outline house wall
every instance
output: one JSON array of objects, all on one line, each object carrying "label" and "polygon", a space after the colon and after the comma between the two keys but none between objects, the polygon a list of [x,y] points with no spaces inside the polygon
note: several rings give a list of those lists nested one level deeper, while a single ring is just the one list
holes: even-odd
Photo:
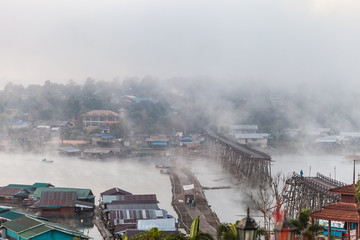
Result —
[{"label": "house wall", "polygon": [[120,119],[119,117],[115,116],[86,116],[84,117],[83,118],[83,122],[85,127],[92,126],[100,126],[101,124],[101,122],[108,121],[119,121]]},{"label": "house wall", "polygon": [[6,237],[10,239],[19,239],[18,235],[13,231],[9,229],[7,229],[6,233]]},{"label": "house wall", "polygon": [[107,204],[113,202],[111,201],[115,201],[119,199],[119,197],[115,195],[104,195],[102,198],[104,204]]},{"label": "house wall", "polygon": [[75,208],[73,207],[61,207],[63,208],[51,209],[42,209],[41,214],[43,216],[74,216],[75,214]]},{"label": "house wall", "polygon": [[237,142],[241,144],[245,144],[251,146],[267,147],[267,138],[262,138],[256,139],[252,138],[250,139],[244,138],[240,138],[242,139],[237,139]]},{"label": "house wall", "polygon": [[73,238],[73,236],[69,234],[68,234],[58,231],[53,230],[31,238],[31,240],[46,240],[50,239],[55,240],[72,240]]}]

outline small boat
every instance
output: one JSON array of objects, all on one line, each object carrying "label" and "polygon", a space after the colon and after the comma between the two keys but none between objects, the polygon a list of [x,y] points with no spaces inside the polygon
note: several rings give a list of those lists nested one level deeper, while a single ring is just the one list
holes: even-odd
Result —
[{"label": "small boat", "polygon": [[169,168],[169,166],[163,165],[155,165],[156,168],[164,169]]},{"label": "small boat", "polygon": [[160,172],[162,174],[170,174],[169,169],[161,169]]},{"label": "small boat", "polygon": [[42,162],[48,163],[52,163],[54,161],[52,160],[48,160],[45,158],[41,160],[43,161]]}]

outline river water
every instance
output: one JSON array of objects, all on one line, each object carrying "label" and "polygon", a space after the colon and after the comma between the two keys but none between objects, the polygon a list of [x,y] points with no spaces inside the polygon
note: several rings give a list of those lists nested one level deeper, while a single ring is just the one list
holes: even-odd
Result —
[{"label": "river water", "polygon": [[[171,205],[171,184],[168,176],[159,173],[159,169],[155,168],[154,164],[165,164],[163,160],[147,158],[138,159],[134,158],[129,159],[96,161],[58,156],[54,154],[43,155],[25,154],[12,154],[0,153],[2,172],[0,176],[0,187],[11,183],[24,184],[32,184],[36,182],[43,182],[50,183],[57,187],[90,188],[96,197],[96,202],[101,192],[113,187],[117,187],[136,194],[156,194],[159,201],[159,207],[167,210],[170,215],[177,216]],[[244,217],[247,207],[251,204],[247,199],[246,191],[232,176],[222,169],[218,163],[211,159],[198,158],[190,160],[184,160],[184,164],[191,168],[202,185],[207,187],[228,186],[234,186],[229,189],[205,190],[205,194],[211,207],[217,214],[221,222],[228,222],[232,223]],[[347,183],[352,183],[352,170],[353,166],[351,161],[345,161],[342,156],[328,155],[316,156],[296,155],[298,156],[285,155],[281,156],[273,156],[272,173],[281,172],[287,175],[294,171],[298,172],[302,169],[305,176],[309,175],[311,165],[311,176],[319,172],[325,175],[334,177]],[[89,235],[96,240],[102,239],[96,227],[89,230]],[[52,163],[40,162],[43,157],[55,162]],[[251,215],[256,218],[256,212]]]},{"label": "river water", "polygon": [[[10,154],[0,153],[0,157],[2,173],[0,175],[0,186],[5,186],[11,183],[22,184],[32,184],[35,182],[41,182],[50,183],[57,187],[63,187],[84,188],[91,189],[98,201],[100,193],[113,187],[118,187],[134,194],[156,194],[159,202],[159,207],[168,211],[168,213],[177,218],[176,214],[171,205],[171,184],[168,175],[160,174],[159,169],[155,168],[155,164],[164,163],[154,159],[134,159],[122,159],[101,161],[87,160],[58,156],[55,154],[42,155],[22,154]],[[96,240],[102,239],[95,226],[89,230],[89,235]],[[40,160],[44,158],[55,161],[52,163],[45,163]]]},{"label": "river water", "polygon": [[[237,181],[224,170],[220,167],[218,163],[213,160],[200,158],[190,162],[191,168],[202,185],[209,187],[232,186],[234,187],[227,189],[205,190],[205,194],[208,201],[212,208],[217,214],[221,222],[235,223],[237,221],[245,217],[247,207],[251,207],[251,203],[248,199],[247,191],[242,185],[236,185]],[[344,182],[350,184],[353,178],[353,164],[351,160],[345,160],[343,155],[321,155],[317,156],[307,155],[283,155],[279,156],[272,156],[272,174],[280,172],[286,176],[291,176],[292,172],[300,173],[300,169],[304,171],[304,176],[315,176],[317,172]],[[255,219],[262,220],[260,215],[256,212],[251,214]],[[360,166],[357,166],[356,178],[360,171]]]}]

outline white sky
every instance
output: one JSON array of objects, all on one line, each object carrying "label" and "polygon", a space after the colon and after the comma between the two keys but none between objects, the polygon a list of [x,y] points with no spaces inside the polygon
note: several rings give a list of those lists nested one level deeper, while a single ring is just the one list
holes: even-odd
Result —
[{"label": "white sky", "polygon": [[225,79],[261,79],[271,84],[298,83],[302,82],[311,83],[346,84],[350,86],[358,82],[360,67],[360,1],[356,0],[171,0],[63,0],[59,1],[39,0],[1,0],[0,5],[0,88],[10,81],[23,84],[36,83],[42,84],[46,80],[65,83],[70,79],[81,82],[90,77],[100,80],[111,80],[116,77],[135,76],[141,77],[148,75],[162,79],[170,77],[207,76],[220,80]]}]

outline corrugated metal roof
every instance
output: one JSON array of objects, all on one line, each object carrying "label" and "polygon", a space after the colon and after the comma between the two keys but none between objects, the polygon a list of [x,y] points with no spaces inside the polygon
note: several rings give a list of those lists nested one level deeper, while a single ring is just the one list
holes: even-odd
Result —
[{"label": "corrugated metal roof", "polygon": [[72,153],[81,152],[81,150],[73,147],[59,147],[58,150],[63,152]]},{"label": "corrugated metal roof", "polygon": [[121,115],[117,113],[110,110],[92,110],[94,111],[90,111],[84,114],[81,115],[83,116],[119,116]]},{"label": "corrugated metal roof", "polygon": [[267,133],[238,133],[240,134],[235,134],[235,139],[257,139],[268,138],[269,136],[269,134]]},{"label": "corrugated metal roof", "polygon": [[9,196],[24,195],[28,195],[30,192],[22,188],[10,187],[4,187],[0,189],[0,196]]},{"label": "corrugated metal roof", "polygon": [[358,210],[358,205],[355,203],[350,203],[338,202],[333,204],[325,206],[321,210],[317,211],[314,212],[310,214],[311,217],[317,219],[332,220],[336,221],[353,222],[359,222],[360,220],[360,214]]},{"label": "corrugated metal roof", "polygon": [[256,125],[231,125],[230,128],[232,130],[258,130],[258,126]]},{"label": "corrugated metal roof", "polygon": [[168,142],[169,140],[170,139],[166,136],[162,135],[152,135],[154,136],[150,136],[147,140],[146,138],[146,141],[151,142]]},{"label": "corrugated metal roof", "polygon": [[6,211],[1,213],[0,214],[0,218],[11,220],[15,220],[16,219],[24,216],[25,214],[13,211]]},{"label": "corrugated metal roof", "polygon": [[51,192],[43,191],[41,194],[40,200],[35,206],[39,208],[46,207],[75,207],[75,202],[78,198],[78,196],[76,192]]},{"label": "corrugated metal roof", "polygon": [[42,183],[36,182],[38,183],[34,183],[32,186],[36,188],[45,187],[53,187],[53,185],[49,183]]},{"label": "corrugated metal roof", "polygon": [[9,221],[2,224],[5,227],[17,233],[18,233],[30,228],[34,228],[35,226],[39,226],[43,224],[39,221],[29,217],[25,216],[24,216],[11,221]]},{"label": "corrugated metal roof", "polygon": [[91,237],[86,236],[80,232],[77,231],[63,226],[58,224],[33,218],[28,216],[24,216],[17,219],[3,223],[4,227],[12,230],[17,233],[22,232],[18,235],[20,236],[24,235],[22,236],[29,238],[36,236],[51,230],[63,232],[70,235],[74,236],[78,236],[84,239],[88,239]]},{"label": "corrugated metal roof", "polygon": [[101,154],[106,154],[111,152],[111,150],[107,149],[86,149],[82,152],[85,153],[90,153],[99,154],[103,153]]},{"label": "corrugated metal roof", "polygon": [[353,137],[360,138],[360,132],[340,132],[340,136],[349,137]]},{"label": "corrugated metal roof", "polygon": [[126,191],[116,187],[115,187],[113,188],[112,188],[101,193],[101,196],[106,195],[132,195],[132,193]]},{"label": "corrugated metal roof", "polygon": [[36,189],[37,188],[32,185],[18,184],[11,184],[7,185],[7,187],[18,188],[25,189],[32,193],[32,191],[33,193]]},{"label": "corrugated metal roof", "polygon": [[136,223],[137,220],[142,219],[149,219],[166,218],[168,213],[164,210],[152,209],[120,209],[118,210],[112,210],[109,212],[110,222],[114,224],[115,225],[119,224],[123,221],[120,220],[123,220],[129,223],[131,222]]},{"label": "corrugated metal roof", "polygon": [[42,234],[47,232],[53,230],[53,229],[44,225],[42,225],[30,229],[26,231],[20,233],[19,236],[26,239],[29,239]]},{"label": "corrugated metal roof", "polygon": [[31,195],[34,197],[36,197],[40,198],[43,191],[50,192],[76,192],[78,196],[78,199],[89,199],[94,198],[94,196],[91,190],[89,189],[68,188],[52,187],[50,188],[45,187],[41,188],[37,188],[35,192]]},{"label": "corrugated metal roof", "polygon": [[157,199],[155,194],[145,194],[143,195],[124,195],[124,198],[116,201],[111,202],[114,204],[121,203],[123,204],[128,203],[132,204],[131,203],[137,204],[135,203],[158,203]]}]

